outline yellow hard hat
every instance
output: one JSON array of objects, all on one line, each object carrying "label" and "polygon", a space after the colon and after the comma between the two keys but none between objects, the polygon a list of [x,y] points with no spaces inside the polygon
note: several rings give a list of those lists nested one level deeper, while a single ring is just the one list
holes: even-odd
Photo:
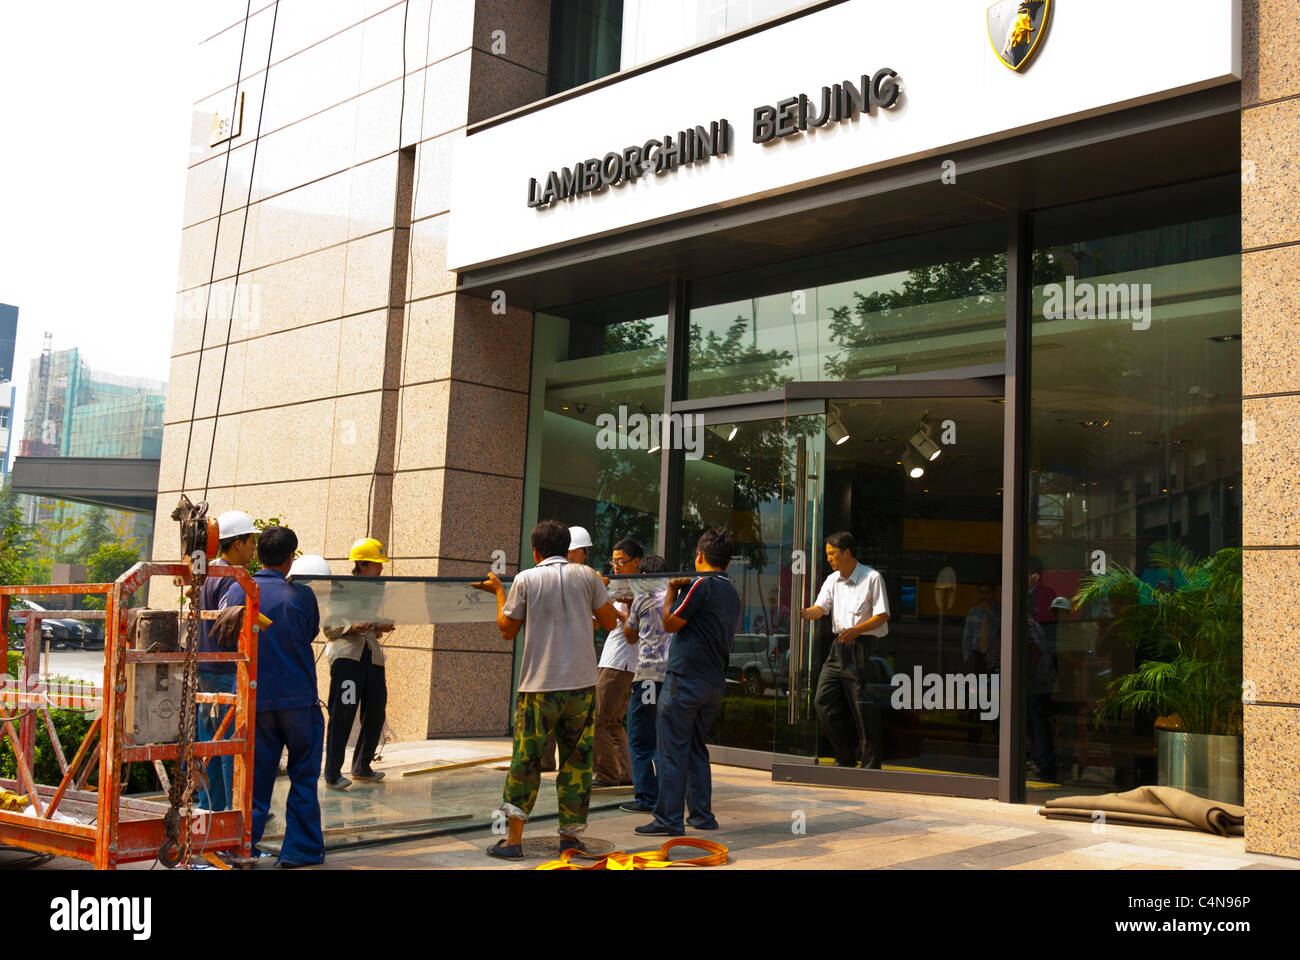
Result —
[{"label": "yellow hard hat", "polygon": [[349,560],[353,562],[368,562],[385,563],[389,561],[384,552],[382,542],[372,538],[363,538],[355,542],[349,553]]}]

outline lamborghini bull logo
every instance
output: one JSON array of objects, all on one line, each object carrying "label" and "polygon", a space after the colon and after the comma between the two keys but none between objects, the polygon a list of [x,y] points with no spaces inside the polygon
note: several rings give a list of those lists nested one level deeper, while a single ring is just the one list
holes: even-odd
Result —
[{"label": "lamborghini bull logo", "polygon": [[1018,71],[1028,64],[1037,50],[1048,23],[1051,0],[1000,0],[988,9],[987,18],[989,39],[997,56],[1010,69]]}]

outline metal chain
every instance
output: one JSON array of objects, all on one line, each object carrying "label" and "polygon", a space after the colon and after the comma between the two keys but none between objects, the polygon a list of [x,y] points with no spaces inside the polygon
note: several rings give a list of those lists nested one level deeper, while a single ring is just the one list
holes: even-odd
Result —
[{"label": "metal chain", "polygon": [[192,796],[201,773],[194,761],[194,747],[196,735],[196,704],[198,636],[200,615],[198,597],[204,578],[200,573],[194,580],[194,599],[190,606],[186,627],[186,655],[183,672],[181,706],[182,714],[178,755],[183,755],[186,773],[182,798],[183,808],[182,863],[189,866],[192,836]]},{"label": "metal chain", "polygon": [[195,569],[190,587],[185,592],[189,599],[185,630],[185,653],[181,690],[180,721],[178,733],[178,759],[181,767],[171,781],[169,792],[169,810],[165,818],[166,839],[163,846],[164,850],[179,846],[178,864],[188,867],[191,854],[192,828],[192,798],[196,785],[206,782],[206,773],[195,764],[194,749],[196,734],[196,703],[198,636],[200,613],[199,597],[205,574]]}]

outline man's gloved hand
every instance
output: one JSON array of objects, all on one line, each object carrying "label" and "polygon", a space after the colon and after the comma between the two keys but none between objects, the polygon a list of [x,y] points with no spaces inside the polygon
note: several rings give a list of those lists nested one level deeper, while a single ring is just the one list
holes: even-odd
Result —
[{"label": "man's gloved hand", "polygon": [[238,647],[239,635],[242,628],[244,613],[243,605],[228,607],[220,611],[216,619],[211,622],[208,631],[209,636],[217,648],[224,651],[235,651]]}]

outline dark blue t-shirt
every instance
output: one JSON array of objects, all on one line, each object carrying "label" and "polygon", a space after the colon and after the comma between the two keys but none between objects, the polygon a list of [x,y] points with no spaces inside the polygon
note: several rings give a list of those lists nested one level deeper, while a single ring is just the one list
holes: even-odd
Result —
[{"label": "dark blue t-shirt", "polygon": [[[200,591],[200,610],[215,611],[220,609],[223,598],[238,582],[232,577],[211,577],[205,579]],[[201,620],[199,624],[199,651],[204,652],[229,652],[220,650],[209,637],[209,628],[211,621]],[[235,674],[237,667],[236,663],[224,662],[199,663],[199,670],[206,673],[219,674]],[[225,565],[225,561],[215,560],[212,565]]]},{"label": "dark blue t-shirt", "polygon": [[667,671],[700,680],[719,689],[725,687],[725,675],[741,611],[740,597],[729,579],[720,575],[697,578],[691,586],[677,596],[672,614],[688,622],[674,635],[669,648]]},{"label": "dark blue t-shirt", "polygon": [[[318,605],[314,594],[306,585],[287,582],[283,573],[263,567],[253,578],[259,590],[258,610],[273,622],[259,634],[258,651],[256,708],[258,712],[314,706],[317,702],[317,681],[312,643],[320,629]],[[237,584],[226,594],[225,606],[244,605],[246,598],[245,590]]]}]

